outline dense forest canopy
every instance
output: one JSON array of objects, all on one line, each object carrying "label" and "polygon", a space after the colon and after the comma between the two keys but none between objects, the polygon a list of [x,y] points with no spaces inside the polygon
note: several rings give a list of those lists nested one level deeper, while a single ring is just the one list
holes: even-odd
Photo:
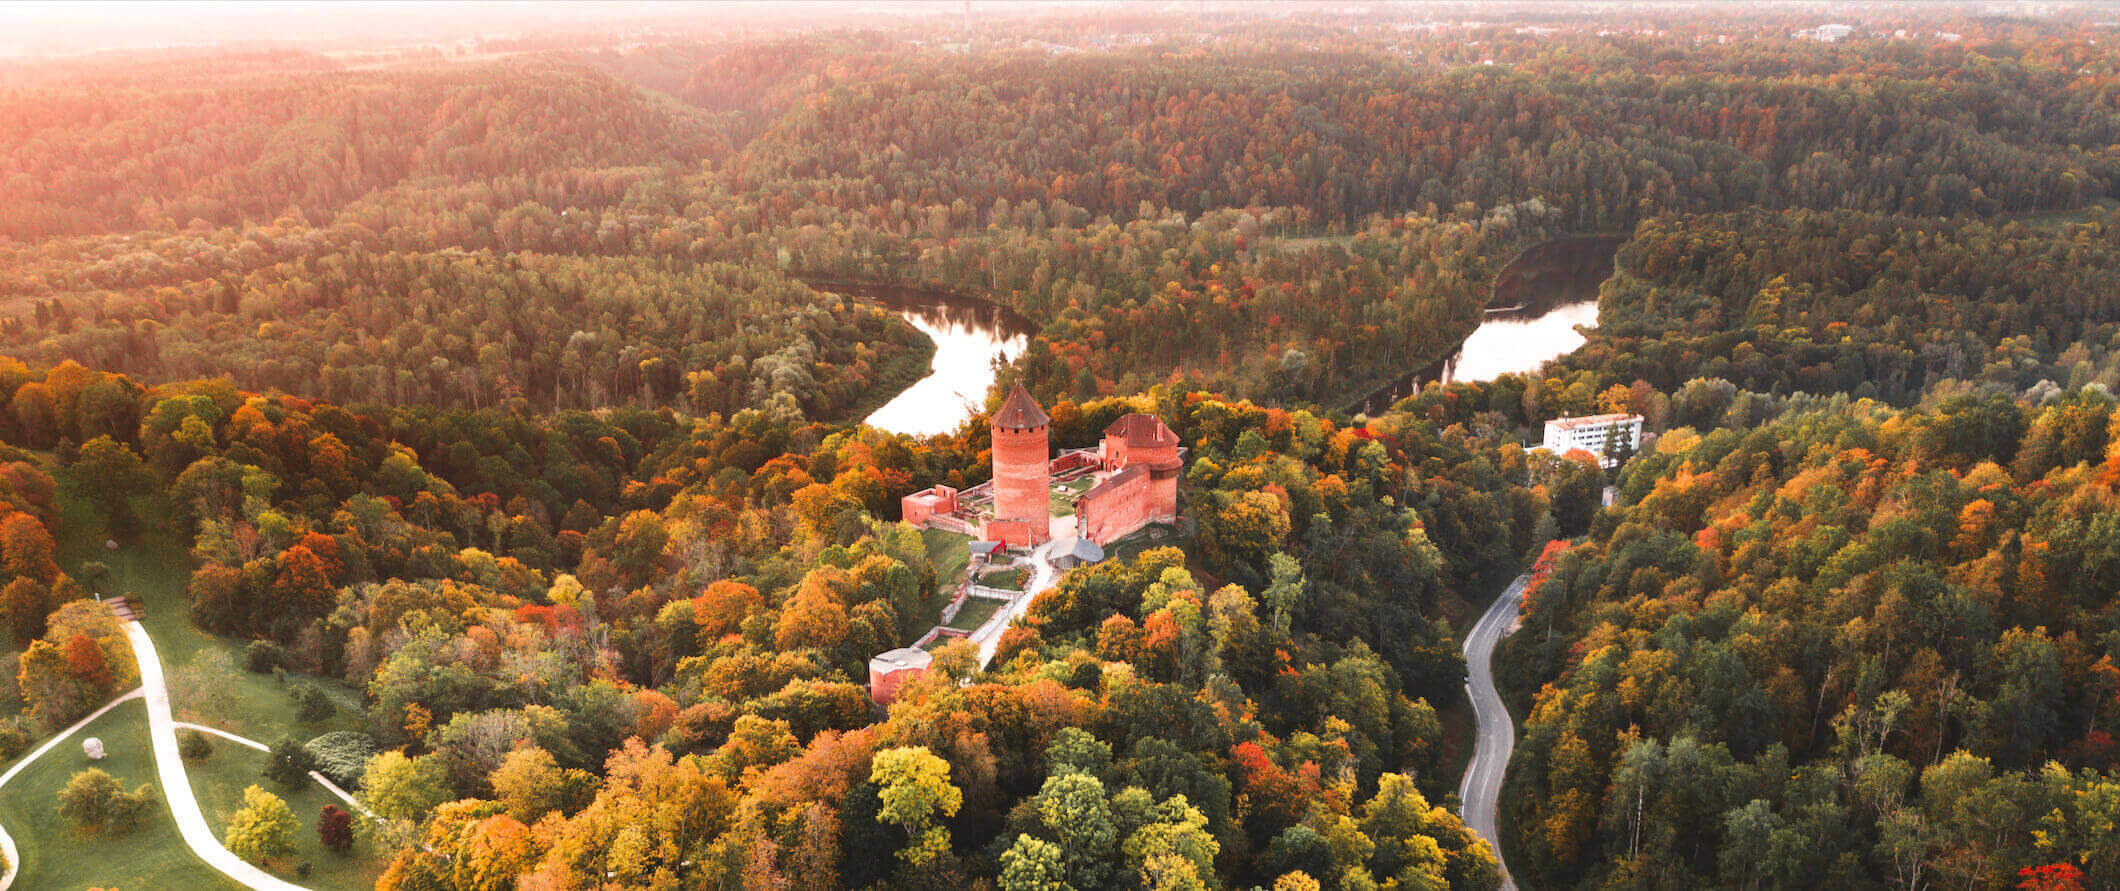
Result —
[{"label": "dense forest canopy", "polygon": [[[1864,47],[1761,38],[1787,22],[1660,22],[1605,37],[1501,25],[1429,30],[1358,28],[1321,48],[1319,31],[1249,22],[1173,43],[1032,28],[977,53],[957,53],[891,32],[847,32],[702,45],[516,55],[488,65],[433,63],[347,70],[299,53],[248,57],[226,68],[184,58],[63,80],[19,78],[0,124],[0,179],[12,196],[0,225],[24,257],[0,278],[7,293],[101,304],[162,303],[158,289],[238,288],[264,264],[362,247],[378,252],[481,251],[643,256],[775,266],[798,274],[920,281],[1005,302],[1046,329],[1021,372],[1040,396],[1095,397],[1172,381],[1276,402],[1344,404],[1403,369],[1437,359],[1474,323],[1493,269],[1525,244],[1561,231],[1628,230],[1647,219],[1755,208],[1861,212],[1921,219],[2079,209],[2115,190],[2115,65],[2092,44],[2028,28],[1988,27],[1993,40],[1874,40]],[[251,334],[168,308],[146,316],[230,360],[125,370],[171,378],[234,370]],[[282,374],[239,381],[343,400],[379,397],[318,380],[327,338],[300,338]],[[680,378],[760,358],[733,343],[673,361]],[[521,376],[520,353],[470,361],[481,381]],[[602,406],[632,386],[610,381],[563,404]],[[96,345],[77,338],[37,357],[98,360]],[[861,400],[794,396],[827,416]],[[469,407],[478,395],[459,389],[422,394]],[[498,287],[473,289],[484,303],[514,300]],[[812,341],[828,339],[807,321],[789,320]],[[687,407],[665,386],[655,403]]]},{"label": "dense forest canopy", "polygon": [[[1441,10],[1152,9],[687,32],[527,33],[449,48],[178,50],[0,63],[0,544],[0,628],[19,715],[0,722],[0,752],[17,752],[137,683],[119,615],[88,595],[123,586],[203,641],[183,680],[239,688],[227,651],[285,683],[309,737],[273,747],[274,765],[314,763],[373,810],[324,872],[383,888],[1498,888],[1502,860],[1456,813],[1470,726],[1460,634],[1487,598],[1528,567],[1523,624],[1496,662],[1522,727],[1503,802],[1511,877],[1526,887],[2092,887],[2120,882],[2113,712],[2120,703],[2115,388],[2120,386],[2120,53],[2094,10],[1997,16],[1958,6],[1851,8],[1847,40],[1818,40],[1811,10],[1622,8],[1594,14],[1524,5],[1469,22]],[[894,313],[821,282],[885,282],[998,303],[1035,328],[999,384],[1023,383],[1050,413],[1055,448],[1087,448],[1129,411],[1161,418],[1186,448],[1182,522],[1062,575],[1001,632],[990,663],[971,642],[944,643],[887,708],[871,703],[867,662],[934,628],[965,568],[966,540],[897,522],[902,495],[986,481],[993,449],[983,412],[936,437],[897,436],[858,422],[924,372],[933,344]],[[1512,257],[1570,234],[1620,242],[1584,347],[1538,369],[1427,388],[1364,416],[1346,406],[1450,353],[1478,324]],[[1525,448],[1552,417],[1638,412],[1650,437],[1617,465]],[[206,695],[185,705],[206,723],[243,719]]]}]

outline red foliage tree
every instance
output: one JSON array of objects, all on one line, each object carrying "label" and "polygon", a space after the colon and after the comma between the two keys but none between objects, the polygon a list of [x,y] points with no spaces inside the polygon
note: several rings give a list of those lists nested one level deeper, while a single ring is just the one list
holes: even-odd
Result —
[{"label": "red foliage tree", "polygon": [[317,823],[317,832],[321,843],[327,848],[339,854],[345,854],[353,844],[353,821],[350,813],[331,804],[326,804],[321,810]]},{"label": "red foliage tree", "polygon": [[91,638],[84,634],[77,633],[68,640],[64,649],[69,675],[101,691],[108,691],[115,683],[100,646]]},{"label": "red foliage tree", "polygon": [[2064,862],[2020,869],[2017,875],[2020,881],[2016,887],[2025,891],[2082,891],[2085,874],[2076,866]]}]

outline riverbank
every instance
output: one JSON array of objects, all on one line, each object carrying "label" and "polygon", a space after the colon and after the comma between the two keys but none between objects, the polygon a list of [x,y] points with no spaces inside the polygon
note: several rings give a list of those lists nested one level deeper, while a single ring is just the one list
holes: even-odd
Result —
[{"label": "riverbank", "polygon": [[928,376],[940,347],[934,339],[914,325],[900,321],[913,330],[919,342],[914,348],[896,353],[884,361],[867,390],[850,407],[832,420],[850,423],[862,422]]},{"label": "riverbank", "polygon": [[[1428,383],[1491,379],[1507,373],[1529,373],[1581,346],[1578,324],[1596,325],[1596,299],[1601,285],[1615,272],[1617,252],[1632,233],[1574,233],[1525,246],[1498,270],[1478,322],[1441,355],[1416,362],[1414,371],[1349,391],[1366,394],[1342,404],[1350,414],[1379,414]],[[1482,332],[1493,332],[1492,345],[1482,345]]]},{"label": "riverbank", "polygon": [[984,401],[997,376],[995,364],[1011,362],[1022,353],[1036,327],[1029,320],[995,302],[951,291],[903,285],[817,278],[803,280],[811,289],[873,303],[894,313],[924,336],[931,348],[917,365],[900,359],[861,399],[862,412],[847,417],[891,432],[922,436],[951,432],[983,408]]}]

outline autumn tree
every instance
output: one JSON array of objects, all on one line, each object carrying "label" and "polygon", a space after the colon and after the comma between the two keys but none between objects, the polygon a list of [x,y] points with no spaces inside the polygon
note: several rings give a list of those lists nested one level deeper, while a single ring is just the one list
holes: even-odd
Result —
[{"label": "autumn tree", "polygon": [[898,855],[908,864],[918,868],[949,850],[948,829],[933,824],[939,819],[955,816],[963,801],[962,791],[950,783],[950,765],[924,747],[911,747],[878,751],[874,758],[869,780],[878,785],[883,805],[876,818],[902,826],[910,842]]},{"label": "autumn tree", "polygon": [[72,477],[79,482],[114,525],[122,529],[133,521],[130,502],[133,498],[146,492],[152,483],[152,479],[140,457],[130,448],[106,436],[98,436],[83,444],[71,470]]},{"label": "autumn tree", "polygon": [[128,794],[109,774],[100,769],[92,768],[72,774],[65,788],[58,795],[60,815],[68,820],[81,832],[97,834],[123,834],[135,828],[144,814],[153,806],[155,798],[153,788],[145,783]]},{"label": "autumn tree", "polygon": [[351,849],[354,841],[354,820],[353,815],[334,804],[325,804],[320,812],[316,825],[320,844],[335,853],[343,855]]},{"label": "autumn tree", "polygon": [[295,852],[296,817],[285,802],[255,785],[246,788],[243,794],[244,806],[231,817],[223,839],[230,852],[250,862],[262,864],[278,858],[291,857]]}]

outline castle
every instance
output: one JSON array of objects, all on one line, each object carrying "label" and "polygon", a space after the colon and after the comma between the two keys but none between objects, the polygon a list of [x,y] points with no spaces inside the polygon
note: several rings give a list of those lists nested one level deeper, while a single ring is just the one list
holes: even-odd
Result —
[{"label": "castle", "polygon": [[[940,485],[902,498],[903,520],[914,525],[947,529],[1018,547],[1035,547],[1053,539],[1083,538],[1103,546],[1153,523],[1177,520],[1177,479],[1182,472],[1184,451],[1175,434],[1159,418],[1130,412],[1107,427],[1098,448],[1066,450],[1054,457],[1050,449],[1049,416],[1019,383],[991,418],[993,479],[963,491]],[[1056,518],[1055,501],[1066,510]]]}]

